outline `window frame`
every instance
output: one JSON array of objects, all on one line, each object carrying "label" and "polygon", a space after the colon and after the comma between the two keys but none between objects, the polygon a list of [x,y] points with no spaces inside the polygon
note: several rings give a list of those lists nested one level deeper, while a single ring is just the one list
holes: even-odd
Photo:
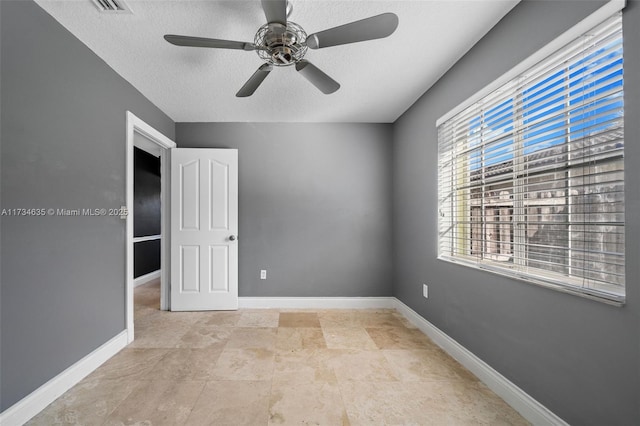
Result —
[{"label": "window frame", "polygon": [[[452,256],[441,253],[442,225],[439,213],[438,259],[487,271],[583,297],[618,306],[624,305],[626,296],[578,286],[584,279],[548,272],[536,268],[534,274],[529,274],[515,268],[516,262],[530,261],[524,253],[526,241],[524,227],[515,224],[527,223],[523,218],[527,215],[522,189],[527,184],[522,181],[530,178],[521,173],[525,166],[526,155],[512,155],[512,177],[492,182],[492,186],[512,182],[511,211],[510,215],[514,224],[512,228],[512,254],[515,264],[510,268],[504,265],[497,266],[490,262],[478,262],[472,255],[458,255]],[[626,1],[612,0],[588,17],[511,70],[442,117],[436,123],[438,130],[439,157],[438,164],[440,168],[440,126],[486,97],[490,96],[541,61],[546,59],[565,46],[579,38],[588,31],[609,19],[624,7]],[[523,92],[516,92],[511,102],[514,113],[514,120],[521,120],[524,115],[522,111],[516,112],[522,105]],[[513,152],[524,152],[525,144],[522,134],[513,133]],[[563,168],[568,182],[571,178],[569,176],[573,167],[571,158],[567,153],[567,166]],[[471,206],[466,206],[469,225],[468,233],[473,233],[473,215]],[[484,210],[481,210],[483,243],[486,223]],[[473,250],[473,236],[462,240],[468,242],[470,254]],[[485,189],[483,184],[481,191],[481,208],[484,209]],[[452,176],[450,186],[461,179],[460,175]],[[568,138],[570,125],[568,121],[563,138]],[[471,183],[471,172],[467,170],[467,180]],[[480,169],[484,175],[486,166],[484,164]],[[454,167],[457,174],[463,168]],[[453,220],[449,222],[452,227],[456,226]],[[501,239],[494,244],[503,245]],[[438,181],[439,193],[442,182]],[[462,199],[472,200],[471,196]],[[452,210],[461,208],[456,205]],[[569,243],[567,250],[572,250]],[[455,233],[451,232],[453,240]],[[483,255],[487,254],[483,248]]]}]

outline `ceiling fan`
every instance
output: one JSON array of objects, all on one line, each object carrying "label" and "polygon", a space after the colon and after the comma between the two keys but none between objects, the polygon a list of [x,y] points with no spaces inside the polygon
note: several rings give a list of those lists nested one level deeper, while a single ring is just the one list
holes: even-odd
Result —
[{"label": "ceiling fan", "polygon": [[316,49],[370,40],[384,38],[392,34],[398,26],[398,16],[392,13],[385,13],[308,35],[300,25],[287,20],[293,8],[287,0],[261,0],[267,23],[259,28],[254,39],[254,43],[177,35],[164,35],[165,40],[177,46],[185,46],[256,51],[260,58],[265,61],[236,94],[237,98],[251,96],[272,70],[274,65],[278,67],[295,65],[295,70],[325,94],[330,94],[340,89],[340,84],[303,57],[309,48]]}]

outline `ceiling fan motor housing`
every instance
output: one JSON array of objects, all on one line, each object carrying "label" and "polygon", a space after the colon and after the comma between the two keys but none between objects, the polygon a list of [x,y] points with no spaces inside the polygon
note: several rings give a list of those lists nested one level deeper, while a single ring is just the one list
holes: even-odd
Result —
[{"label": "ceiling fan motor housing", "polygon": [[307,35],[303,28],[294,22],[288,21],[286,26],[278,23],[268,23],[259,28],[254,39],[257,54],[266,62],[275,66],[287,66],[292,65],[302,60],[308,49],[305,43]]}]

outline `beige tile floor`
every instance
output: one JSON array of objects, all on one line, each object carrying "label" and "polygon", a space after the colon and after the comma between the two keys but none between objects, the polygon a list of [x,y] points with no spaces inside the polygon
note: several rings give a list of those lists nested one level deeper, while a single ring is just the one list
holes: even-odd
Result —
[{"label": "beige tile floor", "polygon": [[136,340],[31,420],[28,425],[376,425],[519,425],[528,422],[394,310],[241,310],[233,312],[172,313],[159,311],[159,285],[158,281],[136,288],[135,321]]}]

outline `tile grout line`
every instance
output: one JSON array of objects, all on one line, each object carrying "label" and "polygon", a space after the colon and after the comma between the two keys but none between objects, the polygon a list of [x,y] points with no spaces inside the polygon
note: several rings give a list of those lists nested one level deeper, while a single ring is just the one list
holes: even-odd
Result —
[{"label": "tile grout line", "polygon": [[[271,419],[271,403],[273,394],[274,376],[276,366],[277,348],[277,341],[280,327],[277,327],[276,331],[276,335],[274,345],[274,360],[271,375],[269,395],[267,402],[266,419],[266,426],[268,426]],[[278,321],[278,325],[279,323],[280,311],[279,310]]]}]

